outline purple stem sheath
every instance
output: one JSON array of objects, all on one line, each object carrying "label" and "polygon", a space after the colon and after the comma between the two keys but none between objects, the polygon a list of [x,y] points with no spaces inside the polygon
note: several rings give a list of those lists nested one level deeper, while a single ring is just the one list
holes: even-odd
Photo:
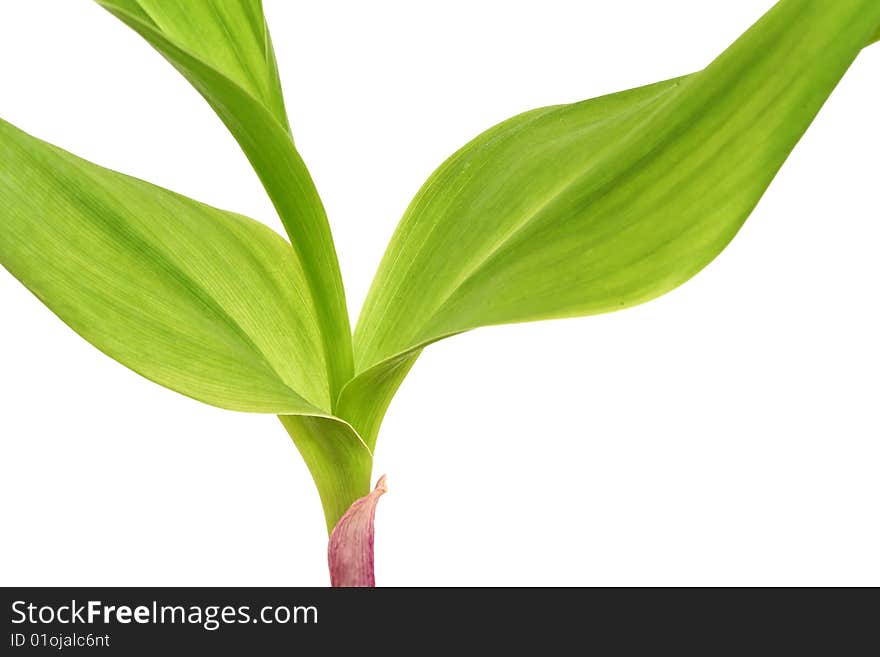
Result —
[{"label": "purple stem sheath", "polygon": [[367,495],[355,501],[341,518],[331,533],[328,546],[328,561],[332,587],[375,587],[374,562],[374,521],[376,506],[380,497],[387,491],[384,474],[378,481],[374,490]]}]

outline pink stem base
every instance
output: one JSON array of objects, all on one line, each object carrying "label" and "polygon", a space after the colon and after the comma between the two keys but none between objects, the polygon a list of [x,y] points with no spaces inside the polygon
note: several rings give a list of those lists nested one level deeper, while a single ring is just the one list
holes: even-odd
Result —
[{"label": "pink stem base", "polygon": [[374,490],[367,495],[355,501],[341,518],[331,533],[328,546],[328,562],[332,587],[375,587],[374,564],[374,521],[376,506],[380,497],[387,491],[384,474],[378,481]]}]

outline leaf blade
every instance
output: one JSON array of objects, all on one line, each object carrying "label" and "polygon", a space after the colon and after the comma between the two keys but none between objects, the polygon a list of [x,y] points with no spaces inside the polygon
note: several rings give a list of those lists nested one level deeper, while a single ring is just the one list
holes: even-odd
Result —
[{"label": "leaf blade", "polygon": [[[880,7],[868,0],[829,3],[782,0],[707,69],[699,73],[574,104],[535,109],[494,126],[451,156],[427,181],[404,214],[376,274],[354,333],[356,377],[343,389],[338,407],[373,448],[382,416],[406,373],[394,376],[403,361],[408,371],[425,345],[480,326],[608,312],[653,299],[687,280],[714,258],[733,237],[858,51],[880,36]],[[690,172],[705,187],[690,189],[693,198],[710,191],[723,201],[706,213],[702,224],[684,203],[680,222],[643,222],[641,235],[633,229],[642,184],[633,184],[643,163],[654,157],[654,173],[677,170],[683,151],[667,148],[667,160],[654,156],[679,133],[688,134],[688,120],[703,118],[703,132],[694,131],[689,140],[697,152],[707,134],[701,104],[733,90],[744,80],[751,84],[750,94],[771,104],[791,121],[780,137],[767,129],[769,123],[748,97],[739,98],[752,115],[740,112],[732,138],[713,142],[724,146],[745,135],[759,145],[760,158],[747,194],[718,194],[718,170],[699,171],[700,159],[692,159]],[[689,254],[670,247],[675,243],[690,243]],[[664,196],[654,193],[654,217]],[[616,248],[600,251],[616,235]],[[773,86],[780,83],[784,92],[773,97]],[[540,248],[542,241],[558,248]]]},{"label": "leaf blade", "polygon": [[318,327],[304,290],[306,282],[288,243],[264,225],[242,216],[217,210],[139,180],[99,167],[36,139],[0,119],[0,263],[78,334],[109,356],[152,381],[197,400],[231,410],[278,414],[315,480],[329,532],[352,502],[368,492],[373,453],[345,420],[332,416]]},{"label": "leaf blade", "polygon": [[96,166],[35,138],[0,119],[0,141],[4,155],[0,167],[0,204],[3,220],[0,241],[0,263],[78,333],[113,358],[155,382],[209,404],[240,411],[319,413],[330,406],[325,383],[312,373],[324,371],[315,314],[302,293],[306,283],[286,242],[265,226],[241,216],[217,210],[139,180]]},{"label": "leaf blade", "polygon": [[360,374],[444,336],[487,325],[607,312],[651,299],[684,282],[714,258],[732,238],[852,60],[876,30],[880,15],[877,4],[863,0],[835,3],[783,1],[770,12],[710,66],[698,74],[573,105],[545,108],[517,116],[481,135],[449,159],[426,183],[406,212],[374,280],[355,333],[356,371]]},{"label": "leaf blade", "polygon": [[274,51],[260,0],[200,0],[196,2],[175,0],[96,0],[99,4],[117,15],[124,14],[135,18],[184,48],[195,57],[209,64],[217,71],[239,86],[268,109],[275,119],[290,132]]}]

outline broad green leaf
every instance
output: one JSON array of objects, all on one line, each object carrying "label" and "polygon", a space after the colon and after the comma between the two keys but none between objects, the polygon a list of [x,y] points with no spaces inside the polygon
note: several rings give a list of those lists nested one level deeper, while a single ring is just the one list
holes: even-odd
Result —
[{"label": "broad green leaf", "polygon": [[339,391],[352,374],[351,335],[343,288],[331,234],[322,204],[309,173],[293,144],[284,113],[274,56],[260,2],[256,0],[97,0],[106,8],[137,32],[181,72],[206,99],[239,143],[267,191],[286,229],[306,279],[321,331],[330,395],[334,403]]},{"label": "broad green leaf", "polygon": [[[874,0],[783,0],[705,70],[687,77],[571,105],[549,107],[525,113],[489,130],[458,151],[432,175],[408,208],[390,244],[369,293],[355,335],[356,378],[341,394],[340,408],[365,437],[373,435],[382,417],[370,417],[363,409],[385,407],[399,382],[392,374],[402,361],[412,362],[420,348],[443,337],[485,325],[595,314],[621,309],[652,299],[678,286],[706,266],[731,240],[861,48],[875,37],[880,23],[880,4]],[[386,382],[377,386],[362,385],[367,380]]]},{"label": "broad green leaf", "polygon": [[304,279],[288,244],[270,229],[245,217],[217,210],[139,180],[97,166],[34,138],[0,119],[0,262],[75,331],[113,358],[157,383],[209,404],[240,411],[321,413],[330,407],[318,329]]},{"label": "broad green leaf", "polygon": [[279,414],[316,480],[330,530],[352,502],[368,493],[372,454],[349,424],[329,415],[330,401],[317,320],[306,289],[305,277],[287,242],[264,225],[237,214],[217,210],[142,181],[99,167],[32,137],[0,119],[0,263],[77,333],[114,359],[155,382],[203,402],[234,410]]}]

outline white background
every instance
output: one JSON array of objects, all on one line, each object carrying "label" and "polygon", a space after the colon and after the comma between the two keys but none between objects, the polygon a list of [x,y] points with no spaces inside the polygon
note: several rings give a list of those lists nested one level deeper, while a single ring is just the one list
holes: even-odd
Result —
[{"label": "white background", "polygon": [[[379,438],[375,474],[387,473],[390,487],[377,513],[377,579],[387,585],[880,585],[880,470],[878,260],[877,155],[880,151],[880,45],[862,54],[731,247],[693,281],[655,302],[614,315],[480,330],[433,346],[421,358],[393,403]],[[317,493],[292,443],[275,418],[221,411],[159,388],[107,358],[73,333],[4,271],[0,273],[0,583],[7,585],[324,585],[326,536]],[[403,209],[426,177],[451,152],[488,126],[527,108],[582,99],[686,73],[702,68],[773,4],[770,0],[705,0],[358,2],[265,0],[294,132],[330,213],[353,315],[358,311],[378,261]],[[281,228],[243,154],[196,92],[139,37],[89,1],[3,0],[0,11],[0,117],[88,159]]]}]

